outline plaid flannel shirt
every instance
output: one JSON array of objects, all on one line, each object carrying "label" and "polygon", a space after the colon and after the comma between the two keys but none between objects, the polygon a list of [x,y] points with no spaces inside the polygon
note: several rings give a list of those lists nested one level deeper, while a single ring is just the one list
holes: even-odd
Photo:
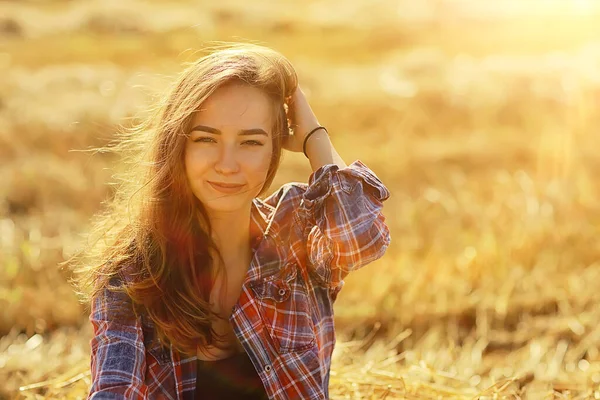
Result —
[{"label": "plaid flannel shirt", "polygon": [[[347,274],[381,257],[389,246],[391,238],[382,212],[382,202],[389,197],[389,191],[375,174],[360,161],[341,169],[335,164],[324,165],[311,174],[308,183],[287,183],[265,200],[253,199],[250,228],[254,253],[238,302],[233,308],[230,320],[235,333],[256,369],[270,399],[327,399],[331,358],[335,342],[333,304]],[[105,289],[103,295],[93,300],[90,316],[95,335],[91,341],[91,386],[88,399],[152,399],[191,400],[202,396],[196,393],[196,357],[184,357],[177,351],[155,344],[152,322],[143,315],[123,317],[124,310],[132,309],[127,295]]]}]

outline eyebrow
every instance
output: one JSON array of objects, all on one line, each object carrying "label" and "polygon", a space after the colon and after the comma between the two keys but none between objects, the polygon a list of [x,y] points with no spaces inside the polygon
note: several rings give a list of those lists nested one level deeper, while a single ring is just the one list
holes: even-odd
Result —
[{"label": "eyebrow", "polygon": [[[263,135],[269,137],[266,131],[260,128],[254,128],[252,129],[243,129],[239,131],[238,135],[241,136],[259,135]],[[201,131],[219,135],[223,133],[218,129],[202,125],[198,125],[191,129],[191,132],[196,131]]]}]

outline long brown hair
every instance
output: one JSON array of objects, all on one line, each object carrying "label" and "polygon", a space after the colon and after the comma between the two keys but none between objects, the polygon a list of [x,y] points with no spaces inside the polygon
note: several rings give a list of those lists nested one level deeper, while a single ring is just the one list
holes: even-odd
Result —
[{"label": "long brown hair", "polygon": [[[297,75],[290,62],[278,52],[262,46],[244,43],[219,45],[210,48],[210,52],[191,64],[179,75],[168,94],[161,98],[145,121],[131,129],[124,129],[108,148],[121,156],[126,166],[124,173],[118,176],[119,182],[113,199],[105,205],[105,210],[95,217],[87,248],[64,263],[73,265],[75,277],[72,281],[84,302],[92,301],[106,289],[124,291],[131,299],[135,312],[144,311],[153,322],[159,339],[185,353],[195,354],[198,346],[211,344],[216,335],[210,326],[214,316],[209,305],[209,295],[213,284],[209,273],[215,254],[222,259],[211,237],[211,225],[204,207],[193,194],[185,177],[184,154],[186,141],[193,115],[215,90],[228,83],[240,82],[260,89],[270,97],[274,106],[273,153],[266,180],[258,196],[264,194],[272,182],[280,163],[283,134],[289,133],[284,103],[297,87]],[[122,285],[115,287],[108,283],[119,277]]]}]

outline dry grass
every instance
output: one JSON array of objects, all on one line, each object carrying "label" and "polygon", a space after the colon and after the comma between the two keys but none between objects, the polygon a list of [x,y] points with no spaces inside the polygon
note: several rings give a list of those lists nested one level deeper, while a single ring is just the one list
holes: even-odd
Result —
[{"label": "dry grass", "polygon": [[[128,123],[179,68],[207,40],[255,40],[282,51],[296,65],[315,109],[347,163],[359,157],[381,177],[393,194],[384,207],[393,243],[384,258],[349,277],[336,309],[338,340],[332,367],[331,392],[332,398],[391,399],[600,399],[600,294],[600,217],[597,146],[600,121],[600,9],[592,2],[537,3],[448,1],[406,2],[306,2],[293,6],[259,0],[250,7],[238,0],[214,3],[75,1],[3,2],[0,31],[0,253],[0,399],[84,398],[89,384],[89,323],[66,281],[68,274],[55,266],[79,247],[90,217],[108,195],[113,159],[108,155],[75,151],[107,143],[119,123]],[[306,181],[311,170],[302,155],[287,154],[273,188],[289,180]]]}]

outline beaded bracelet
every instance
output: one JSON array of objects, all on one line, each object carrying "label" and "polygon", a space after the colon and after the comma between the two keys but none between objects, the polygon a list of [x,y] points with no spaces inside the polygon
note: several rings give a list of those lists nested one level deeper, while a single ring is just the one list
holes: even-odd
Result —
[{"label": "beaded bracelet", "polygon": [[322,126],[318,126],[307,134],[304,139],[303,146],[303,151],[304,155],[308,158],[308,156],[306,153],[306,147],[307,141],[312,134],[321,129],[325,130],[325,131],[329,136],[329,134],[326,128]]}]

